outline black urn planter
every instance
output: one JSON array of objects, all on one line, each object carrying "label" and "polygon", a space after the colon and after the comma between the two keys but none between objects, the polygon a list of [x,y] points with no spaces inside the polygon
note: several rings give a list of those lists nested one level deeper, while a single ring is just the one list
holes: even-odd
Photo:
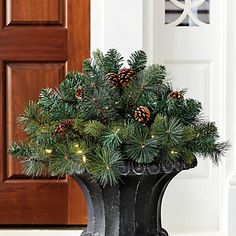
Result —
[{"label": "black urn planter", "polygon": [[122,167],[122,175],[118,185],[114,186],[108,186],[103,187],[91,179],[91,176],[87,174],[79,175],[74,175],[73,177],[81,187],[86,199],[88,211],[88,223],[87,227],[82,234],[82,236],[169,236],[166,230],[162,228],[161,215],[161,206],[164,193],[171,180],[181,171],[195,167],[197,162],[191,165],[179,164],[174,166],[162,167],[155,165],[139,165],[131,163],[127,164]]}]

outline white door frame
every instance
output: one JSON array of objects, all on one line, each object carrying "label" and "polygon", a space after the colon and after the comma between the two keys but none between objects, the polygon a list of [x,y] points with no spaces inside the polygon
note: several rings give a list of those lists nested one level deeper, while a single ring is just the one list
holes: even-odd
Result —
[{"label": "white door frame", "polygon": [[236,96],[235,92],[236,88],[236,27],[236,14],[235,16],[236,8],[236,0],[227,0],[227,77],[226,96],[227,103],[226,110],[226,132],[227,136],[230,140],[232,145],[231,150],[229,154],[229,158],[226,163],[225,171],[226,179],[228,180],[227,185],[227,210],[226,227],[228,232],[228,236],[236,236],[236,161],[235,157],[236,153],[236,104],[235,106]]}]

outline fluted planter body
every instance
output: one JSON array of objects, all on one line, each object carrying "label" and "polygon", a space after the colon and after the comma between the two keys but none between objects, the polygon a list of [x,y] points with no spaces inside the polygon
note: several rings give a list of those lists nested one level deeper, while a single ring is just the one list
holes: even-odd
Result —
[{"label": "fluted planter body", "polygon": [[88,224],[81,236],[169,236],[166,230],[162,228],[161,217],[161,205],[164,193],[171,180],[181,171],[194,167],[196,164],[189,166],[179,164],[178,166],[171,166],[164,168],[157,165],[135,165],[131,163],[122,167],[122,175],[118,185],[114,186],[109,186],[103,187],[91,180],[91,176],[87,174],[79,175],[75,175],[74,178],[80,186],[85,196],[88,210]]}]

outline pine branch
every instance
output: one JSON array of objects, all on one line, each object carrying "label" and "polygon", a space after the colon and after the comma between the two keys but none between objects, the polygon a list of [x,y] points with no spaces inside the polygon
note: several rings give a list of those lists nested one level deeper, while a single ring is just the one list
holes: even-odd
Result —
[{"label": "pine branch", "polygon": [[61,82],[57,91],[56,91],[61,100],[69,104],[76,104],[77,102],[75,95],[75,93],[79,85],[81,85],[84,81],[85,79],[83,74],[76,71],[67,74],[65,80]]},{"label": "pine branch", "polygon": [[78,111],[76,110],[80,107],[75,103],[77,103],[73,97],[74,101],[67,99],[69,100],[64,100],[61,96],[60,92],[50,89],[43,89],[40,94],[38,104],[41,110],[42,115],[44,116],[48,116],[51,120],[55,121],[63,119],[67,119],[76,117]]},{"label": "pine branch", "polygon": [[108,73],[115,72],[113,73],[118,73],[121,68],[123,64],[123,58],[119,52],[115,49],[110,49],[105,55],[98,49],[93,53],[94,63],[98,69],[102,72],[103,75],[105,75]]},{"label": "pine branch", "polygon": [[147,56],[145,52],[141,50],[137,51],[135,51],[135,52],[131,54],[130,59],[127,61],[130,67],[137,72],[142,71],[146,66],[147,60]]},{"label": "pine branch", "polygon": [[41,114],[41,112],[40,108],[38,104],[32,101],[30,101],[27,106],[26,106],[23,114],[18,117],[18,120],[17,120],[21,128],[29,135],[33,134],[42,126],[48,123],[49,122],[49,118],[47,115]]},{"label": "pine branch", "polygon": [[89,135],[90,135],[95,138],[97,138],[101,137],[102,134],[105,128],[104,124],[103,124],[100,122],[95,120],[91,120],[93,121],[90,121],[85,124],[85,128],[84,132]]},{"label": "pine branch", "polygon": [[196,162],[196,157],[195,153],[194,153],[190,150],[184,147],[182,149],[181,147],[181,151],[180,149],[178,155],[178,160],[181,160],[183,163],[192,164],[195,162]]},{"label": "pine branch", "polygon": [[114,127],[110,127],[112,128],[108,130],[105,134],[101,136],[101,138],[103,145],[110,149],[114,149],[118,147],[122,142],[120,135],[120,128]]},{"label": "pine branch", "polygon": [[139,127],[139,128],[135,130],[133,137],[125,144],[125,152],[130,159],[135,161],[139,163],[151,163],[158,155],[158,144],[156,140],[157,139],[151,138],[149,136],[149,132],[147,128],[143,127]]},{"label": "pine branch", "polygon": [[81,106],[86,107],[83,112],[81,112],[80,116],[82,119],[89,120],[93,120],[97,119],[103,122],[108,122],[109,120],[113,120],[117,118],[118,114],[114,107],[115,101],[117,94],[113,91],[109,91],[107,87],[102,87],[99,89],[95,89],[92,94],[90,94],[83,102]]},{"label": "pine branch", "polygon": [[88,150],[85,144],[77,143],[70,143],[66,145],[57,145],[53,153],[53,157],[51,159],[50,157],[49,167],[49,171],[52,176],[57,176],[57,175],[61,176],[65,174],[70,175],[76,174],[80,174],[84,172],[86,167],[88,163],[87,154]]},{"label": "pine branch", "polygon": [[122,164],[122,159],[121,154],[117,151],[112,150],[104,148],[100,148],[95,151],[95,155],[92,163],[91,163],[89,171],[92,173],[94,179],[99,183],[104,186],[108,184],[112,186],[113,185],[117,184],[119,179],[119,169]]},{"label": "pine branch", "polygon": [[166,105],[162,111],[161,112],[162,114],[166,114],[169,117],[175,117],[180,120],[180,122],[186,125],[193,123],[197,120],[199,115],[202,110],[202,108],[201,103],[193,99],[184,99],[180,100],[172,99],[167,99],[167,101]]},{"label": "pine branch", "polygon": [[172,147],[176,145],[179,145],[182,141],[183,131],[183,127],[181,123],[175,118],[170,118],[162,117],[157,115],[157,116],[151,128],[151,132],[152,134],[156,139],[159,144],[165,147]]},{"label": "pine branch", "polygon": [[10,144],[10,146],[8,152],[8,153],[14,157],[16,157],[20,159],[26,159],[32,155],[32,153],[30,147],[26,144],[22,143],[24,142],[18,143],[14,141]]},{"label": "pine branch", "polygon": [[110,49],[105,55],[104,59],[105,65],[105,73],[109,73],[111,72],[118,73],[122,66],[123,66],[123,62],[124,60],[120,53],[115,49]]},{"label": "pine branch", "polygon": [[225,155],[226,151],[229,150],[229,149],[231,146],[229,142],[217,142],[213,145],[214,146],[210,148],[213,150],[211,150],[209,155],[211,159],[214,162],[212,163],[218,164],[220,160],[221,157]]},{"label": "pine branch", "polygon": [[149,79],[148,80],[150,85],[152,84],[156,84],[163,83],[163,82],[165,79],[167,74],[166,69],[164,66],[157,64],[155,64],[153,65],[148,66],[146,70],[145,71],[144,76]]},{"label": "pine branch", "polygon": [[73,120],[73,129],[77,132],[82,135],[86,132],[84,130],[85,128],[85,124],[86,124],[84,120],[80,118],[77,118]]},{"label": "pine branch", "polygon": [[26,159],[21,161],[21,162],[23,166],[23,171],[27,176],[36,177],[48,176],[48,168],[47,170],[48,161],[43,159],[42,160],[30,158],[31,159]]},{"label": "pine branch", "polygon": [[105,71],[106,66],[105,63],[105,58],[103,54],[103,52],[98,49],[94,51],[93,54],[93,59],[94,63],[99,70],[104,71]]},{"label": "pine branch", "polygon": [[92,80],[96,80],[96,78],[100,78],[100,72],[96,65],[94,64],[92,59],[90,58],[89,58],[83,61],[83,73],[89,76],[89,78],[94,79]]}]

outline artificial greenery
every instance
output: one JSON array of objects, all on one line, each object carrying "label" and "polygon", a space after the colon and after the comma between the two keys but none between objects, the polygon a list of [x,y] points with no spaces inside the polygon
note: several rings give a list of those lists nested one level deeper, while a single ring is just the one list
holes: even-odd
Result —
[{"label": "artificial greenery", "polygon": [[46,88],[41,91],[38,102],[30,102],[26,107],[23,115],[19,116],[19,123],[28,136],[26,140],[19,142],[12,142],[9,151],[11,155],[19,158],[22,162],[26,174],[34,176],[49,175],[80,174],[86,172],[90,173],[96,181],[103,185],[109,184],[113,185],[119,181],[120,167],[128,161],[144,164],[151,163],[156,163],[162,166],[181,162],[190,164],[196,160],[196,156],[209,157],[215,163],[219,162],[220,157],[229,146],[228,142],[219,142],[217,128],[213,122],[203,121],[200,115],[202,110],[201,103],[193,99],[184,98],[185,90],[175,91],[170,83],[166,79],[167,73],[165,67],[157,64],[146,67],[147,57],[143,51],[137,51],[132,54],[125,67],[123,58],[115,49],[111,49],[105,55],[99,50],[94,52],[93,57],[84,61],[82,72],[73,71],[67,74],[65,79],[57,89]]}]

